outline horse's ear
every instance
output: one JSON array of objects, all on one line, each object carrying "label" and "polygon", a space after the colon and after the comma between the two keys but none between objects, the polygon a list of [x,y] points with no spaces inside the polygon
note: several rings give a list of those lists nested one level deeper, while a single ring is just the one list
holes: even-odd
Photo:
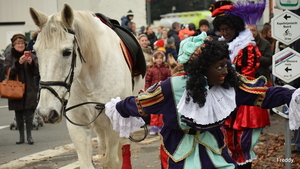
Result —
[{"label": "horse's ear", "polygon": [[70,5],[68,4],[64,4],[64,6],[61,12],[61,17],[63,18],[61,18],[63,23],[67,28],[71,29],[72,27],[74,16],[74,15],[73,11]]},{"label": "horse's ear", "polygon": [[39,12],[33,8],[31,6],[29,11],[31,16],[31,17],[36,25],[40,28],[42,28],[45,23],[46,23],[48,19],[47,15],[43,14],[44,13]]}]

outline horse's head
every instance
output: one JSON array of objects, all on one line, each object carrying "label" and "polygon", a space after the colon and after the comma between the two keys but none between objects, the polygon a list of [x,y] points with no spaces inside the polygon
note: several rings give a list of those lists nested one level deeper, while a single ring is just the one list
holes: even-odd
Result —
[{"label": "horse's head", "polygon": [[61,121],[62,117],[62,113],[67,101],[72,83],[79,73],[81,68],[81,61],[83,61],[76,38],[74,24],[74,13],[72,9],[69,5],[65,4],[61,12],[48,16],[30,7],[30,13],[34,22],[41,30],[37,38],[37,40],[34,46],[39,62],[39,68],[41,80],[40,83],[40,97],[37,109],[38,112],[43,118],[46,123],[57,123]]}]

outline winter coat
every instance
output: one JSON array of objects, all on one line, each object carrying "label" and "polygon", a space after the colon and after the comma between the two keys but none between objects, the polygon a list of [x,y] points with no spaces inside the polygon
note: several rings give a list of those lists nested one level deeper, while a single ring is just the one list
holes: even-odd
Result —
[{"label": "winter coat", "polygon": [[255,39],[257,45],[262,56],[261,55],[260,62],[260,66],[258,68],[257,72],[257,76],[261,75],[265,76],[268,80],[269,81],[271,81],[270,77],[271,73],[270,67],[272,64],[272,52],[270,44],[268,41],[260,37],[259,33]]},{"label": "winter coat", "polygon": [[150,43],[149,45],[153,51],[154,49],[154,42],[158,40],[157,39],[155,33],[154,32],[151,34],[146,34],[148,39]]},{"label": "winter coat", "polygon": [[177,51],[175,48],[169,47],[164,48],[166,49],[166,54],[165,52],[166,58],[166,63],[168,60],[168,54],[172,54],[174,59],[177,61],[178,56]]},{"label": "winter coat", "polygon": [[121,26],[129,30],[130,31],[132,31],[131,28],[128,27],[128,23],[131,21],[127,16],[123,16],[121,19]]},{"label": "winter coat", "polygon": [[171,76],[171,72],[167,65],[165,64],[164,64],[159,67],[156,65],[158,64],[154,64],[153,66],[148,69],[146,74],[145,81],[145,89],[147,89],[154,84],[160,81],[164,81],[165,80],[169,77]]},{"label": "winter coat", "polygon": [[[12,49],[11,54],[8,54],[5,59],[4,64],[4,68],[5,74],[10,67],[11,69],[10,76],[9,78],[14,80],[17,74],[18,76],[19,81],[25,83],[25,91],[24,95],[22,99],[8,99],[9,110],[18,110],[35,109],[37,105],[37,88],[34,81],[34,76],[35,76],[39,75],[38,62],[38,61],[37,57],[33,54],[31,54],[32,59],[32,63],[31,65],[24,61],[23,65],[19,64],[19,59],[22,54],[21,54],[18,52],[13,48]],[[15,53],[19,53],[18,57]]]},{"label": "winter coat", "polygon": [[174,29],[170,29],[168,32],[168,38],[173,37],[175,41],[175,44],[177,52],[177,54],[179,50],[180,40],[178,36],[178,31],[177,33]]}]

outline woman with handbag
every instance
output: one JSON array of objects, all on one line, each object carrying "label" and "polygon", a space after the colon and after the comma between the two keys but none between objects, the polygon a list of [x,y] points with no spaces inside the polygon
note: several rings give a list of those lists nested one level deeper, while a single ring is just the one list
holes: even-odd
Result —
[{"label": "woman with handbag", "polygon": [[8,98],[8,102],[9,110],[15,110],[15,117],[19,131],[20,137],[16,144],[20,144],[24,143],[25,139],[24,128],[24,120],[26,124],[26,128],[27,140],[28,144],[34,144],[31,133],[33,120],[34,116],[34,112],[37,105],[37,91],[36,86],[34,81],[34,77],[39,75],[38,65],[38,61],[37,57],[33,54],[27,55],[25,57],[24,51],[26,51],[26,37],[22,34],[14,34],[11,40],[13,47],[11,50],[11,54],[5,55],[4,67],[5,73],[10,69],[9,79],[16,79],[16,77],[23,83],[25,83],[25,91],[23,97],[20,99],[12,99]]}]

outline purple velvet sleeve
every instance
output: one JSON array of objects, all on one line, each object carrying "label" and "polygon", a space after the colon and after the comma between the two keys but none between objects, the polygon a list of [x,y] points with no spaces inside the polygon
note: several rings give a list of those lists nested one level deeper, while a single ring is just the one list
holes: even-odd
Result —
[{"label": "purple velvet sleeve", "polygon": [[141,116],[138,111],[135,100],[136,98],[136,96],[131,96],[117,103],[116,106],[117,111],[119,112],[122,117],[127,117],[132,116],[139,117]]},{"label": "purple velvet sleeve", "polygon": [[295,89],[290,89],[283,87],[269,87],[266,93],[266,97],[264,101],[263,100],[262,108],[266,108],[265,109],[276,107],[285,104],[289,105],[289,104],[291,100],[293,92],[294,94]]},{"label": "purple velvet sleeve", "polygon": [[[261,106],[261,108],[267,109],[280,106],[280,105],[287,104],[289,105],[292,95],[295,90],[287,89],[289,88],[279,87],[270,87],[266,90],[266,94]],[[236,93],[236,100],[237,106],[244,105],[253,106],[259,95],[250,93],[248,93],[240,89],[238,89]]]}]

